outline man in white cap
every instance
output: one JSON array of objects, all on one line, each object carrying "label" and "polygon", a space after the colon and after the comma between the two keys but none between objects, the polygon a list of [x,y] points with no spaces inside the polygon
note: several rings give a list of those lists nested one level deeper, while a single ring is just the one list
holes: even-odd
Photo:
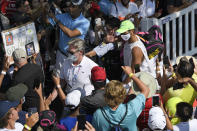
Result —
[{"label": "man in white cap", "polygon": [[59,71],[68,55],[67,48],[68,50],[68,41],[69,41],[73,38],[79,38],[83,40],[89,28],[90,22],[83,16],[82,11],[82,6],[83,0],[71,0],[68,13],[66,13],[54,16],[51,12],[49,15],[52,19],[48,19],[51,24],[54,25],[58,26],[60,29],[60,34],[58,46],[58,50],[56,56],[56,69]]}]

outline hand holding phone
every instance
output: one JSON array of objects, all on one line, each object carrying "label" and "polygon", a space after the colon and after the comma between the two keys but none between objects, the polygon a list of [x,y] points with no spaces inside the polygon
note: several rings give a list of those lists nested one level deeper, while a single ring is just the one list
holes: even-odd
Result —
[{"label": "hand holding phone", "polygon": [[152,97],[152,106],[159,106],[160,104],[160,100],[159,95],[155,95],[153,96]]},{"label": "hand holding phone", "polygon": [[163,59],[163,65],[166,67],[164,68],[169,68],[170,64],[168,56],[164,56]]},{"label": "hand holding phone", "polygon": [[95,21],[95,25],[97,26],[101,26],[102,25],[101,18],[96,18]]},{"label": "hand holding phone", "polygon": [[81,114],[77,116],[78,126],[78,130],[83,130],[87,128],[85,126],[86,122],[86,115],[85,114]]},{"label": "hand holding phone", "polygon": [[137,64],[135,66],[134,64],[135,73],[136,73],[140,72],[140,66],[141,65]]},{"label": "hand holding phone", "polygon": [[37,112],[37,108],[35,107],[31,107],[33,108],[28,108],[28,115],[29,117],[33,114]]}]

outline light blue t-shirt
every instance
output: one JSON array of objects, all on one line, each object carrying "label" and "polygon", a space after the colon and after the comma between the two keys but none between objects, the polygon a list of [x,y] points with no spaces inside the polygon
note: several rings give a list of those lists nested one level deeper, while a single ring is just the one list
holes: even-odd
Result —
[{"label": "light blue t-shirt", "polygon": [[[59,48],[62,52],[66,53],[68,47],[67,43],[72,39],[75,38],[79,38],[83,40],[84,40],[86,34],[89,29],[90,24],[89,20],[85,18],[82,14],[78,17],[75,19],[72,18],[69,13],[63,13],[65,14],[56,15],[56,18],[64,25],[68,28],[72,30],[76,29],[80,31],[81,35],[80,35],[76,37],[71,37],[73,38],[68,37],[60,28],[60,32],[59,45],[58,43]],[[53,25],[55,25],[55,23],[53,19],[49,18],[49,22]]]},{"label": "light blue t-shirt", "polygon": [[107,0],[100,0],[98,4],[100,6],[100,10],[106,15],[109,15],[110,13],[111,8],[113,3],[111,1]]},{"label": "light blue t-shirt", "polygon": [[[136,121],[138,117],[144,108],[145,106],[145,100],[146,100],[144,95],[142,94],[138,94],[136,98],[132,100],[127,103],[128,105],[128,109],[127,114],[125,118],[120,125],[120,127],[124,129],[124,131],[137,131]],[[105,111],[110,122],[116,125],[119,123],[125,114],[126,110],[126,104],[120,104],[118,108],[114,111],[109,107],[107,106],[103,108]],[[103,116],[101,109],[98,109],[94,114],[93,116],[92,125],[95,127],[96,131],[110,131],[111,127],[112,127]]]}]

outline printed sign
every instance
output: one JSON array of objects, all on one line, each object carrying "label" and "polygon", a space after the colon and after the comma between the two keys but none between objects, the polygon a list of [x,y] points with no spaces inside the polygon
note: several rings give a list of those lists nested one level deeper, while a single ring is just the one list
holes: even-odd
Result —
[{"label": "printed sign", "polygon": [[35,28],[35,24],[33,22],[29,22],[25,24],[17,27],[2,31],[1,34],[3,41],[5,51],[7,56],[11,56],[13,52],[16,48],[20,48],[24,49],[27,53],[28,56],[30,56],[35,53],[39,53],[39,46],[37,38],[37,36]]}]

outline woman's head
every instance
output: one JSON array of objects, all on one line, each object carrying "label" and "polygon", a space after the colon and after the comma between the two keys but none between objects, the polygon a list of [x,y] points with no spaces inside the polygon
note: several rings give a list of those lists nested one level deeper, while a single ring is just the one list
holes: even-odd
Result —
[{"label": "woman's head", "polygon": [[182,122],[186,122],[187,121],[192,117],[193,112],[193,108],[189,103],[183,102],[181,102],[177,104],[176,107],[176,115],[180,118]]},{"label": "woman's head", "polygon": [[180,77],[184,78],[185,77],[192,77],[192,76],[194,72],[195,64],[194,66],[193,58],[190,58],[189,61],[186,57],[182,57],[180,60],[180,61],[177,67],[177,72],[180,76]]},{"label": "woman's head", "polygon": [[110,81],[106,86],[106,91],[104,96],[105,98],[106,103],[112,108],[119,105],[120,104],[125,100],[126,96],[126,90],[123,86],[123,85],[120,81],[114,80]]}]

